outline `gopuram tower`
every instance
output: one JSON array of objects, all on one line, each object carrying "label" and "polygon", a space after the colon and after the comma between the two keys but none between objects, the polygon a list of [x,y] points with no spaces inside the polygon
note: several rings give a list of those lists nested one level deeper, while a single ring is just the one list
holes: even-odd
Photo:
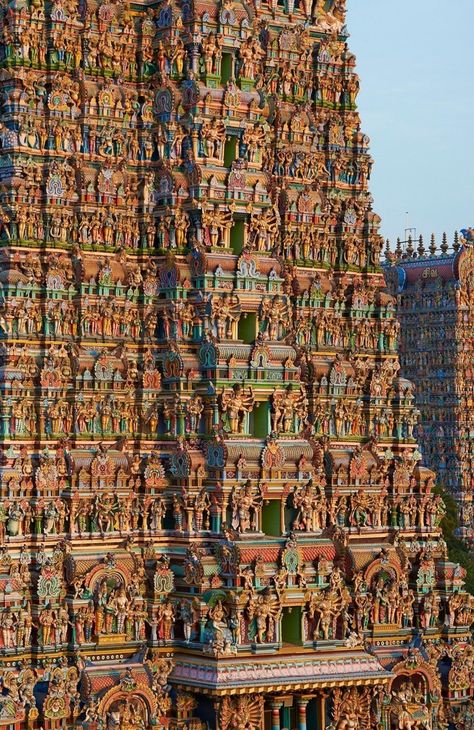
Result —
[{"label": "gopuram tower", "polygon": [[449,561],[439,525],[444,512],[433,472],[421,467],[413,430],[417,419],[412,386],[399,376],[394,299],[386,291],[379,259],[382,243],[367,186],[372,162],[355,106],[359,83],[347,41],[344,0],[135,3],[87,0],[6,0],[2,5],[0,168],[1,257],[0,678],[0,726],[13,730],[149,730],[157,725],[176,730],[367,730],[467,728],[473,717],[473,600],[463,589],[464,570]]},{"label": "gopuram tower", "polygon": [[436,471],[439,484],[453,495],[459,507],[460,536],[468,543],[474,544],[474,400],[474,340],[473,336],[474,328],[474,230],[467,229],[455,235],[451,251],[445,234],[439,250],[433,237],[427,250],[421,237],[416,248],[410,239],[404,252],[399,243],[394,252],[387,251],[385,271],[390,290],[397,298],[397,312],[401,327],[399,349],[402,372],[414,383],[416,400],[420,413],[420,421],[417,434],[423,455],[423,463]]}]

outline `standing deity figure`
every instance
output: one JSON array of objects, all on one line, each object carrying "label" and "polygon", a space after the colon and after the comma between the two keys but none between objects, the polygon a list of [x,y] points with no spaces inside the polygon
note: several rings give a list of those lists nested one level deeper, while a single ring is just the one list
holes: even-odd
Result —
[{"label": "standing deity figure", "polygon": [[169,640],[173,638],[173,631],[175,611],[174,606],[170,600],[166,600],[158,606],[157,616],[158,624],[157,628],[158,630],[158,639],[163,640]]},{"label": "standing deity figure", "polygon": [[220,398],[220,408],[221,412],[227,415],[228,426],[231,434],[245,433],[245,427],[246,415],[252,411],[255,403],[255,398],[251,385],[247,392],[240,384],[236,384],[230,389],[223,389]]},{"label": "standing deity figure", "polygon": [[250,620],[255,622],[255,642],[259,644],[268,643],[272,642],[276,640],[276,630],[282,611],[279,595],[273,593],[266,589],[259,594],[250,596],[247,608],[247,613]]},{"label": "standing deity figure", "polygon": [[38,621],[40,629],[40,642],[42,646],[48,646],[53,644],[53,626],[55,619],[54,613],[50,606],[47,606],[40,612]]},{"label": "standing deity figure", "polygon": [[205,243],[213,247],[229,247],[229,233],[233,221],[234,203],[226,210],[220,210],[217,205],[213,208],[207,208],[202,211],[202,227],[204,231],[205,239]]},{"label": "standing deity figure", "polygon": [[267,337],[270,341],[277,341],[282,339],[291,327],[290,308],[286,297],[277,295],[272,298],[267,298],[262,301],[260,308],[259,318],[261,330]]},{"label": "standing deity figure", "polygon": [[174,219],[175,243],[177,248],[185,248],[187,243],[187,233],[190,226],[189,216],[179,207],[175,210]]},{"label": "standing deity figure", "polygon": [[238,532],[255,531],[259,528],[260,516],[263,500],[262,493],[260,487],[253,488],[249,479],[243,486],[239,487],[237,485],[233,488],[231,496],[232,518],[232,525]]},{"label": "standing deity figure", "polygon": [[211,506],[209,495],[203,487],[194,499],[193,508],[193,513],[194,531],[209,530],[210,504]]},{"label": "standing deity figure", "polygon": [[0,627],[2,634],[4,647],[8,649],[15,647],[15,616],[10,607],[6,607],[0,616]]},{"label": "standing deity figure", "polygon": [[173,516],[175,523],[175,529],[178,531],[183,531],[185,528],[185,503],[183,497],[174,493],[172,503],[172,510]]},{"label": "standing deity figure", "polygon": [[249,227],[249,243],[251,248],[259,252],[271,252],[273,249],[278,237],[280,222],[280,216],[276,208],[272,207],[265,210],[256,212],[251,215]]},{"label": "standing deity figure", "polygon": [[220,340],[235,339],[233,328],[233,324],[239,320],[241,311],[240,301],[238,297],[225,292],[219,297],[212,299],[212,319],[214,327],[214,332]]},{"label": "standing deity figure", "polygon": [[259,124],[249,125],[245,130],[242,137],[242,142],[246,147],[248,161],[253,164],[258,163],[261,161],[262,148],[264,147],[267,135],[263,126]]},{"label": "standing deity figure", "polygon": [[201,418],[204,408],[202,397],[195,393],[192,398],[186,403],[187,429],[188,432],[194,433],[198,431]]},{"label": "standing deity figure", "polygon": [[216,75],[220,74],[220,64],[222,56],[220,36],[211,32],[202,40],[202,49],[203,53],[202,60],[203,69],[206,75]]},{"label": "standing deity figure", "polygon": [[187,601],[183,601],[180,605],[179,610],[179,614],[183,624],[184,637],[186,642],[190,641],[192,637],[193,628],[194,620],[194,615],[193,608],[191,603]]},{"label": "standing deity figure", "polygon": [[307,416],[308,400],[302,387],[299,391],[292,390],[289,386],[285,391],[277,390],[273,393],[272,400],[272,431],[276,433],[299,433]]},{"label": "standing deity figure", "polygon": [[226,126],[222,120],[214,118],[212,121],[206,122],[203,125],[201,129],[201,136],[203,144],[203,151],[206,158],[221,159],[224,147],[224,143],[226,138]]},{"label": "standing deity figure", "polygon": [[292,497],[293,507],[298,510],[297,515],[292,526],[295,530],[311,531],[324,528],[324,524],[326,509],[326,498],[321,489],[317,490],[311,479],[308,483],[300,487],[296,487]]},{"label": "standing deity figure", "polygon": [[156,497],[153,502],[151,507],[150,514],[150,529],[154,531],[162,529],[162,524],[166,509],[160,497]]}]

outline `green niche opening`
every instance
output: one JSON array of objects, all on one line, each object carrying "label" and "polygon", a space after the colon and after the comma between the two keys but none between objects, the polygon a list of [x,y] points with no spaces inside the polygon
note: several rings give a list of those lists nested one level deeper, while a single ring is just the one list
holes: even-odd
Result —
[{"label": "green niche opening", "polygon": [[280,500],[271,500],[263,505],[262,512],[262,529],[265,534],[271,536],[281,536]]},{"label": "green niche opening", "polygon": [[221,82],[224,86],[233,76],[233,53],[222,53],[221,70]]},{"label": "green niche opening", "polygon": [[175,529],[176,525],[175,526],[175,521],[171,507],[166,510],[163,521],[163,529],[168,530],[170,530]]},{"label": "green niche opening", "polygon": [[301,644],[301,607],[293,607],[292,609],[286,608],[283,610],[282,621],[282,639],[283,643],[297,644]]},{"label": "green niche opening", "polygon": [[228,136],[226,139],[224,149],[224,165],[230,168],[232,164],[237,158],[238,138],[233,136]]},{"label": "green niche opening", "polygon": [[239,256],[242,251],[244,246],[244,236],[245,234],[244,221],[240,220],[234,222],[230,232],[230,245],[234,254]]},{"label": "green niche opening", "polygon": [[250,433],[256,438],[264,439],[267,438],[270,432],[270,404],[266,402],[255,404],[250,425],[251,430]]},{"label": "green niche opening", "polygon": [[285,506],[284,514],[285,524],[285,531],[290,532],[294,524],[298,514],[298,510],[289,504],[287,503]]},{"label": "green niche opening", "polygon": [[243,313],[239,320],[238,327],[238,339],[242,341],[247,344],[251,344],[255,341],[256,337],[256,328],[257,324],[256,319],[256,313]]}]

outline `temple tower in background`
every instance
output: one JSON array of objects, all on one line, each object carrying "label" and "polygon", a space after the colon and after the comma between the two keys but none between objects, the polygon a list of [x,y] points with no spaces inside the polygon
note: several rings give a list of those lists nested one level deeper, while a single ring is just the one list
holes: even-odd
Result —
[{"label": "temple tower in background", "polygon": [[401,327],[400,344],[400,362],[403,373],[415,384],[415,400],[420,412],[420,421],[416,433],[423,455],[423,463],[437,472],[440,485],[454,496],[460,508],[460,535],[470,543],[473,538],[474,519],[473,492],[474,454],[472,444],[474,425],[472,410],[473,402],[473,321],[472,308],[474,285],[473,235],[470,230],[463,230],[461,239],[456,233],[453,248],[449,249],[446,236],[439,250],[433,237],[428,250],[421,239],[416,248],[411,241],[404,252],[400,246],[388,256],[386,271],[390,291],[398,298],[398,316]]}]

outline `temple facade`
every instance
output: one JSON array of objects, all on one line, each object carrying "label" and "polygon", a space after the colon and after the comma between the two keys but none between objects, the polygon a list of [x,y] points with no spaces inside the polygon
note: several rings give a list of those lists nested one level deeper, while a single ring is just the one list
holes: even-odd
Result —
[{"label": "temple facade", "polygon": [[446,236],[438,249],[433,239],[427,250],[422,241],[415,247],[411,240],[404,252],[400,246],[392,253],[388,252],[386,271],[390,292],[398,298],[398,316],[401,327],[400,342],[400,362],[403,374],[415,384],[415,403],[421,413],[416,435],[422,448],[424,464],[437,472],[439,484],[453,495],[459,505],[460,534],[471,543],[474,538],[474,512],[473,499],[474,449],[472,439],[474,432],[473,400],[474,394],[473,343],[472,335],[474,323],[472,308],[474,300],[474,235],[472,230],[463,230],[461,237],[456,233],[452,249],[448,246]]},{"label": "temple facade", "polygon": [[383,244],[368,187],[372,161],[356,107],[359,81],[347,42],[344,0],[174,0],[148,4],[123,0],[11,0],[1,5],[0,244],[1,317],[0,610],[0,726],[13,730],[149,730],[156,725],[178,730],[367,730],[467,728],[473,724],[473,598],[463,589],[465,572],[449,560],[440,527],[445,505],[434,490],[435,472],[421,464],[414,430],[418,420],[412,383],[400,375],[395,295],[387,291],[380,259]]}]

